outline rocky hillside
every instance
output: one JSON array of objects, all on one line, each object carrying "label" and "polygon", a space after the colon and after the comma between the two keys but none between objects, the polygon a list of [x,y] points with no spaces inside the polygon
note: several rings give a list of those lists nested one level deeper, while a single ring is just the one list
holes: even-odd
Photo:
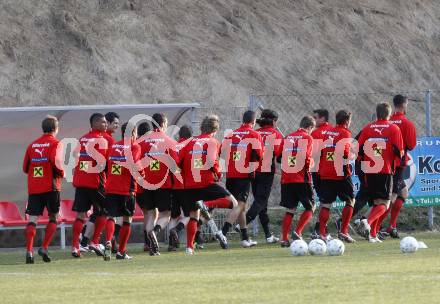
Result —
[{"label": "rocky hillside", "polygon": [[440,88],[440,2],[435,0],[393,1],[369,0],[279,0],[275,1],[255,0],[178,0],[86,0],[50,0],[40,1],[18,0],[1,0],[0,5],[0,106],[74,104],[162,102],[188,100],[201,100],[221,104],[246,102],[249,92],[362,92]]}]

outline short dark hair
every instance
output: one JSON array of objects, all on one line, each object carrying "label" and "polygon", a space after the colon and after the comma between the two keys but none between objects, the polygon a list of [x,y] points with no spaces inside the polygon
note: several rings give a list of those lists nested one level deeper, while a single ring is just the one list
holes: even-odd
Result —
[{"label": "short dark hair", "polygon": [[300,128],[306,129],[307,128],[311,127],[315,127],[316,123],[314,118],[313,117],[308,115],[303,117],[300,122]]},{"label": "short dark hair", "polygon": [[165,115],[166,114],[160,113],[154,113],[152,117],[152,125],[153,129],[157,129],[164,126],[164,124],[167,119]]},{"label": "short dark hair", "polygon": [[326,122],[327,121],[329,120],[329,111],[326,109],[316,109],[312,111],[314,112],[313,113],[318,115],[320,118],[324,117]]},{"label": "short dark hair", "polygon": [[256,113],[253,111],[249,110],[245,112],[244,112],[242,120],[243,123],[251,123],[255,121],[256,117]]},{"label": "short dark hair", "polygon": [[[125,132],[128,127],[132,128],[132,133],[135,129],[134,126],[130,123],[128,122],[126,122],[122,124],[121,129],[121,134],[123,139],[124,137],[124,136]],[[125,135],[126,138],[128,136],[126,135]]]},{"label": "short dark hair", "polygon": [[209,115],[205,117],[201,123],[200,129],[203,135],[204,134],[210,134],[218,131],[220,127],[219,119],[217,115]]},{"label": "short dark hair", "polygon": [[342,125],[349,121],[351,117],[352,113],[347,111],[348,110],[341,110],[337,112],[335,118],[337,126],[338,125]]},{"label": "short dark hair", "polygon": [[256,121],[260,126],[261,127],[268,126],[273,126],[274,122],[278,120],[278,115],[276,111],[269,109],[265,109],[261,112],[261,116]]},{"label": "short dark hair", "polygon": [[391,114],[392,110],[390,104],[386,102],[382,103],[379,103],[376,107],[376,115],[378,120],[381,119],[387,119]]},{"label": "short dark hair", "polygon": [[93,113],[90,118],[90,124],[92,128],[93,126],[93,125],[98,119],[105,118],[105,116],[101,113]]},{"label": "short dark hair", "polygon": [[184,126],[181,126],[178,133],[179,139],[186,139],[192,137],[192,130],[191,126],[187,125],[182,125]]},{"label": "short dark hair", "polygon": [[409,97],[404,96],[399,94],[399,95],[394,96],[393,100],[393,104],[395,107],[399,107],[405,103],[407,102],[408,98]]},{"label": "short dark hair", "polygon": [[50,133],[54,132],[57,128],[58,124],[58,119],[54,116],[49,115],[45,117],[42,122],[42,129],[44,133]]},{"label": "short dark hair", "polygon": [[143,122],[138,125],[137,132],[139,137],[142,136],[151,130],[150,124],[147,122]]},{"label": "short dark hair", "polygon": [[105,116],[106,120],[110,123],[114,123],[112,122],[116,119],[114,118],[120,119],[119,113],[118,115],[116,112],[109,112],[105,114]]}]

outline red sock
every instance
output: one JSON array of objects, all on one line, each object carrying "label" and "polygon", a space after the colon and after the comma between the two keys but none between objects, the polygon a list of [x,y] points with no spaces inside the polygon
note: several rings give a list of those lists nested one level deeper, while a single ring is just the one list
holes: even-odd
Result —
[{"label": "red sock", "polygon": [[[310,210],[305,210],[301,215],[298,222],[295,230],[298,235],[301,235],[304,228],[310,221],[312,218],[313,212]],[[321,226],[321,223],[320,224]]]},{"label": "red sock", "polygon": [[351,220],[353,213],[353,207],[350,205],[346,205],[343,210],[342,213],[342,219],[341,230],[340,232],[344,234],[348,234],[349,224]]},{"label": "red sock", "polygon": [[377,224],[379,220],[380,219],[376,219],[372,224],[370,224],[371,229],[370,230],[370,236],[373,237],[373,238],[377,236]]},{"label": "red sock", "polygon": [[122,255],[126,250],[126,246],[128,242],[131,231],[131,224],[127,222],[124,222],[121,228],[119,238],[119,251]]},{"label": "red sock", "polygon": [[377,224],[376,231],[379,232],[383,222],[388,216],[390,212],[390,208],[388,208],[379,218],[377,221]]},{"label": "red sock", "polygon": [[79,249],[79,240],[80,232],[81,234],[83,228],[83,224],[84,224],[82,219],[76,219],[74,223],[73,222],[72,233],[72,247],[78,249]]},{"label": "red sock", "polygon": [[382,205],[374,205],[368,217],[368,224],[369,224],[371,228],[373,223],[374,222],[382,216],[386,211],[386,206],[381,204]]},{"label": "red sock", "polygon": [[293,218],[294,215],[292,213],[286,212],[282,223],[282,241],[286,241],[288,240],[288,236],[290,232]]},{"label": "red sock", "polygon": [[404,204],[404,200],[400,199],[402,198],[397,198],[395,202],[393,204],[391,208],[391,209],[390,228],[393,229],[397,227],[397,219],[401,209]]},{"label": "red sock", "polygon": [[42,248],[47,250],[52,240],[57,228],[57,223],[55,222],[49,221],[49,222],[46,227],[44,240],[43,241]]},{"label": "red sock", "polygon": [[101,234],[104,229],[106,225],[106,217],[104,216],[97,216],[96,220],[95,221],[95,225],[94,232],[92,240],[93,245],[94,244],[99,244]]},{"label": "red sock", "polygon": [[33,246],[34,238],[36,234],[36,224],[32,222],[29,222],[26,227],[25,231],[26,241],[26,247],[28,252],[33,252]]},{"label": "red sock", "polygon": [[216,200],[208,201],[204,202],[205,206],[209,208],[216,208],[227,209],[231,209],[232,205],[232,202],[227,198],[221,198]]},{"label": "red sock", "polygon": [[196,219],[192,218],[191,217],[186,227],[187,231],[187,248],[189,248],[193,249],[193,246],[196,233],[198,228],[197,229],[198,222]]},{"label": "red sock", "polygon": [[327,224],[330,214],[330,209],[325,207],[321,207],[319,215],[319,225],[320,235],[326,236],[324,235],[328,234],[326,232],[326,228]]},{"label": "red sock", "polygon": [[112,240],[115,230],[115,222],[113,218],[109,218],[106,223],[106,241],[108,242]]}]

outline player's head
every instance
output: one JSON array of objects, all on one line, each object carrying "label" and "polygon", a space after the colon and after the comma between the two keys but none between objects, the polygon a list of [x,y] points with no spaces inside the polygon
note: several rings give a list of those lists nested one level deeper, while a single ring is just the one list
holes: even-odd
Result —
[{"label": "player's head", "polygon": [[[137,136],[137,128],[131,124],[130,124],[127,122],[125,122],[121,127],[121,132],[122,138],[136,138]],[[131,134],[126,134],[126,130],[128,133],[131,129]]]},{"label": "player's head", "polygon": [[91,115],[90,120],[90,125],[92,129],[103,132],[106,130],[107,126],[108,125],[104,115],[101,113],[95,113]]},{"label": "player's head", "polygon": [[310,134],[312,132],[316,125],[315,119],[311,116],[308,115],[303,117],[300,122],[300,128],[304,129],[305,130]]},{"label": "player's head", "polygon": [[351,119],[352,113],[347,111],[348,110],[341,110],[336,113],[335,120],[337,125],[341,125],[346,127],[347,128],[349,127],[351,123]]},{"label": "player's head", "polygon": [[268,126],[276,126],[276,123],[278,119],[278,113],[273,110],[268,109],[264,109],[261,113],[261,117],[256,120],[257,124],[261,127]]},{"label": "player's head", "polygon": [[401,95],[395,95],[393,99],[393,103],[395,110],[401,112],[406,113],[408,105],[408,97]]},{"label": "player's head", "polygon": [[316,126],[318,126],[318,127],[327,122],[328,122],[329,118],[329,113],[327,109],[315,109],[313,112],[313,118],[314,118],[316,122]]},{"label": "player's head", "polygon": [[107,129],[108,132],[113,133],[119,128],[120,122],[120,117],[117,113],[113,112],[109,112],[105,114],[105,118],[106,118],[108,124]]},{"label": "player's head", "polygon": [[255,125],[256,121],[256,113],[254,111],[248,110],[249,111],[244,112],[242,119],[243,124],[250,124]]},{"label": "player's head", "polygon": [[147,122],[143,122],[138,125],[137,132],[138,137],[140,137],[144,135],[151,130],[150,124]]},{"label": "player's head", "polygon": [[219,119],[217,115],[208,115],[202,120],[200,128],[202,134],[214,134],[219,130],[220,126]]},{"label": "player's head", "polygon": [[389,120],[392,110],[390,104],[386,102],[382,103],[379,103],[376,107],[376,115],[378,120]]},{"label": "player's head", "polygon": [[154,113],[152,117],[152,126],[154,130],[156,129],[160,129],[164,131],[166,130],[168,121],[164,113]]},{"label": "player's head", "polygon": [[58,132],[59,127],[58,126],[58,120],[56,117],[49,115],[45,117],[42,122],[42,127],[43,133],[47,134],[51,134],[56,135]]},{"label": "player's head", "polygon": [[178,131],[179,140],[191,138],[192,136],[192,129],[191,127],[187,125],[184,125],[180,127],[179,132]]}]

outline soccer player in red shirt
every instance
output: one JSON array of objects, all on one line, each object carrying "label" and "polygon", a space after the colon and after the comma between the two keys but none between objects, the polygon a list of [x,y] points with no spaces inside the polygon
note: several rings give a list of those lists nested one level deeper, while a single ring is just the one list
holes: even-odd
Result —
[{"label": "soccer player in red shirt", "polygon": [[267,243],[275,243],[279,241],[279,238],[275,237],[270,231],[269,225],[270,221],[267,211],[268,202],[273,184],[275,172],[275,165],[276,155],[279,155],[279,150],[284,136],[277,130],[276,124],[278,119],[278,115],[275,111],[268,109],[264,109],[261,114],[261,117],[256,121],[260,126],[260,128],[256,130],[260,135],[264,144],[264,153],[256,172],[255,177],[252,181],[252,191],[254,199],[253,203],[246,213],[246,223],[250,223],[258,216],[264,231]]},{"label": "soccer player in red shirt", "polygon": [[[120,117],[117,113],[113,112],[109,112],[104,115],[107,122],[107,126],[106,131],[102,133],[104,137],[108,143],[108,147],[112,146],[114,142],[113,135],[119,127],[120,121]],[[88,246],[89,241],[92,237],[94,233],[94,227],[95,229],[94,223],[98,214],[94,211],[87,222],[84,226],[81,240],[80,245],[80,251],[89,251]],[[122,218],[118,218],[116,221],[116,225],[114,237],[112,244],[115,254],[118,248],[117,247],[116,240],[119,234],[120,228],[121,228]]]},{"label": "soccer player in red shirt", "polygon": [[225,137],[222,144],[222,148],[226,157],[227,170],[226,175],[226,188],[236,199],[241,209],[238,219],[241,232],[242,246],[246,248],[254,246],[258,243],[250,239],[247,231],[246,212],[246,203],[249,195],[251,184],[255,177],[255,172],[263,155],[263,147],[261,135],[253,129],[256,122],[256,113],[253,111],[247,111],[243,114],[242,125]]},{"label": "soccer player in red shirt", "polygon": [[362,130],[359,139],[359,151],[363,158],[362,169],[364,171],[370,198],[374,201],[374,205],[367,219],[361,221],[362,230],[369,232],[369,242],[374,243],[383,242],[377,238],[378,224],[381,218],[387,210],[391,200],[393,177],[395,170],[395,161],[396,157],[400,159],[404,156],[404,146],[401,132],[398,126],[389,121],[391,114],[391,106],[387,103],[379,103],[376,108],[376,112],[377,120],[365,126]]},{"label": "soccer player in red shirt", "polygon": [[[182,214],[182,207],[184,202],[185,196],[184,184],[182,171],[178,170],[176,173],[180,175],[180,179],[174,175],[173,176],[172,206],[171,211],[171,218],[168,226],[169,232],[169,244],[168,251],[176,251],[180,245],[179,238],[179,233],[185,228],[188,223],[189,219],[189,214]],[[190,126],[184,125],[180,127],[178,135],[179,137],[178,142],[176,145],[176,150],[178,154],[189,141],[192,136],[192,130]],[[200,234],[198,229],[198,232],[196,236],[196,241]]]},{"label": "soccer player in red shirt", "polygon": [[103,134],[107,127],[107,122],[104,115],[100,113],[93,113],[90,118],[91,130],[80,138],[79,142],[79,146],[76,151],[79,152],[78,165],[74,168],[73,185],[76,188],[74,202],[72,210],[77,212],[77,216],[72,228],[72,256],[78,259],[81,255],[79,245],[79,236],[83,228],[84,219],[87,213],[92,207],[97,216],[95,222],[95,230],[89,248],[97,254],[102,256],[104,253],[99,244],[100,233],[106,223],[106,219],[104,205],[105,194],[104,189],[106,176],[105,171],[108,148],[108,143]]},{"label": "soccer player in red shirt", "polygon": [[[329,111],[326,109],[315,109],[313,112],[313,117],[316,123],[316,128],[312,131],[311,135],[314,140],[312,155],[314,162],[314,167],[312,168],[312,172],[313,186],[319,198],[320,188],[320,178],[319,174],[320,168],[320,161],[321,153],[323,146],[324,136],[325,132],[333,128],[333,127],[329,122]],[[315,225],[314,230],[311,236],[312,239],[319,237],[320,231],[320,224],[318,219]]]},{"label": "soccer player in red shirt", "polygon": [[282,236],[281,247],[286,247],[290,246],[290,242],[288,238],[294,214],[300,201],[305,209],[301,215],[297,224],[296,229],[292,233],[292,240],[302,239],[302,232],[306,224],[311,220],[315,206],[310,170],[313,164],[312,155],[313,140],[310,134],[315,126],[315,121],[313,117],[309,116],[305,116],[301,120],[299,129],[291,133],[284,138],[277,161],[281,163],[282,172],[281,177],[281,201],[280,206],[285,207],[286,211],[282,224]]},{"label": "soccer player in red shirt", "polygon": [[[133,170],[142,171],[139,163],[141,152],[140,146],[134,142],[137,135],[136,128],[126,123],[121,126],[122,140],[113,144],[109,150],[107,165],[107,178],[105,186],[106,195],[105,202],[108,218],[106,224],[106,240],[104,258],[107,261],[111,259],[112,243],[113,235],[115,231],[115,218],[119,217],[123,217],[123,224],[121,228],[119,248],[116,254],[116,259],[132,259],[126,252],[126,247],[131,231],[131,222],[135,207],[135,198],[137,183],[132,172]],[[126,156],[130,153],[132,158]],[[143,172],[138,175],[141,176]]]},{"label": "soccer player in red shirt", "polygon": [[59,212],[60,202],[61,181],[64,175],[62,167],[61,146],[56,136],[58,132],[58,121],[56,117],[48,116],[42,122],[42,129],[44,134],[29,145],[26,151],[23,163],[23,171],[28,175],[27,180],[29,197],[26,212],[29,216],[29,220],[25,230],[26,240],[26,264],[34,264],[33,247],[33,243],[36,232],[36,225],[39,216],[43,215],[44,208],[48,209],[49,221],[46,227],[45,235],[42,246],[38,251],[44,262],[50,262],[51,258],[48,252],[48,247],[56,231],[57,225],[57,216]]},{"label": "soccer player in red shirt", "polygon": [[225,201],[233,208],[227,215],[222,231],[216,231],[215,236],[224,250],[228,247],[227,240],[224,234],[228,231],[237,218],[241,211],[237,201],[228,191],[218,184],[221,177],[219,161],[221,146],[217,139],[214,137],[219,128],[219,120],[217,116],[213,115],[204,118],[200,127],[202,135],[193,137],[185,147],[179,152],[180,166],[184,175],[185,199],[182,208],[185,215],[189,215],[190,219],[187,225],[187,244],[186,253],[192,256],[194,247],[194,239],[198,229],[198,222],[200,215],[200,206],[205,207],[202,201],[218,202],[222,205]]},{"label": "soccer player in red shirt", "polygon": [[143,167],[144,167],[144,189],[137,202],[142,206],[142,208],[147,210],[146,231],[147,229],[150,245],[150,255],[160,255],[159,250],[159,245],[157,239],[157,234],[167,226],[170,219],[171,211],[171,198],[173,181],[171,172],[175,170],[178,159],[175,140],[171,139],[165,132],[168,124],[166,116],[162,113],[155,113],[152,117],[153,131],[148,133],[144,140],[140,142]]},{"label": "soccer player in red shirt", "polygon": [[345,110],[341,110],[336,113],[336,126],[324,132],[324,148],[321,152],[320,167],[319,178],[320,176],[320,191],[319,195],[320,199],[320,211],[319,215],[320,233],[321,240],[327,241],[328,238],[326,228],[330,213],[330,209],[333,202],[335,202],[337,197],[346,203],[342,213],[342,224],[338,234],[338,238],[347,243],[354,243],[355,241],[349,234],[348,230],[353,211],[354,201],[354,186],[351,177],[352,173],[351,168],[349,163],[351,142],[351,132],[349,129],[351,122],[351,113]]},{"label": "soccer player in red shirt", "polygon": [[406,116],[408,105],[408,98],[401,95],[397,95],[393,98],[394,112],[389,121],[398,126],[402,134],[404,146],[404,156],[399,162],[393,176],[393,191],[391,205],[387,212],[391,212],[390,225],[386,231],[392,238],[399,238],[397,227],[397,219],[401,209],[405,201],[408,197],[408,190],[405,183],[403,174],[407,165],[408,159],[409,161],[408,151],[412,151],[416,145],[416,129],[414,125]]}]

